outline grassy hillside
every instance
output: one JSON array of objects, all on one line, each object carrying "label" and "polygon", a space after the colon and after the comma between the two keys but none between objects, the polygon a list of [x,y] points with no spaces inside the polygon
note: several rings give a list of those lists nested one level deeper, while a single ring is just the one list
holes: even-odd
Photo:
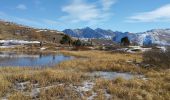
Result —
[{"label": "grassy hillside", "polygon": [[2,21],[0,21],[0,39],[15,39],[30,40],[36,40],[40,41],[53,42],[59,43],[60,40],[63,35],[63,33],[58,31],[56,31],[45,29],[37,29],[25,26],[19,25],[14,23]]}]

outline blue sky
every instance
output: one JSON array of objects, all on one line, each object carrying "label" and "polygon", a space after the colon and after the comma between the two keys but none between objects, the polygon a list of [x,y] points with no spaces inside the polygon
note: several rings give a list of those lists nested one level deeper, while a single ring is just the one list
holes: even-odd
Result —
[{"label": "blue sky", "polygon": [[77,28],[90,27],[95,29],[96,28],[110,29],[114,31],[119,31],[140,32],[157,28],[170,28],[170,0],[1,0],[0,5],[0,19],[16,22],[20,24],[31,26],[39,28],[46,28],[60,30],[60,31],[65,29],[72,28],[72,29]]}]

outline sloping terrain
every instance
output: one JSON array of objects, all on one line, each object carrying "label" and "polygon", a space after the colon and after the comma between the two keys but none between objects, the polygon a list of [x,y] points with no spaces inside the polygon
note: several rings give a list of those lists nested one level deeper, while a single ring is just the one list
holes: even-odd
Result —
[{"label": "sloping terrain", "polygon": [[81,29],[67,29],[62,32],[54,30],[42,29],[38,29],[26,26],[15,24],[16,23],[7,22],[0,20],[0,38],[1,40],[6,39],[11,39],[30,40],[35,40],[42,41],[59,43],[59,42],[64,34],[71,35],[69,36],[79,38],[83,39],[83,38],[87,39],[91,38],[96,39],[96,38],[101,39],[105,39],[112,40],[117,43],[120,43],[122,38],[127,37],[131,42],[131,43],[139,45],[150,45],[154,44],[163,45],[170,45],[170,29],[155,29],[148,31],[139,33],[121,32],[109,30],[106,30],[98,28],[94,30],[88,27]]},{"label": "sloping terrain", "polygon": [[11,39],[15,40],[13,39],[24,40],[33,40],[44,41],[49,42],[53,41],[54,42],[59,43],[59,42],[61,39],[64,33],[62,32],[61,32],[54,30],[42,29],[38,29],[30,27],[24,26],[9,22],[6,22],[1,20],[0,23],[0,39],[2,40],[7,39]]}]

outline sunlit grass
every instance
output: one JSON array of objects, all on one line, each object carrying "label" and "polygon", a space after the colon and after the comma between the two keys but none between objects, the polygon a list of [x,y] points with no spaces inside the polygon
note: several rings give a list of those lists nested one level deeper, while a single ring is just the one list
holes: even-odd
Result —
[{"label": "sunlit grass", "polygon": [[0,77],[0,95],[1,97],[5,95],[6,93],[10,91],[11,83],[9,82],[5,79],[4,78],[1,74]]},{"label": "sunlit grass", "polygon": [[[22,68],[12,68],[8,67],[6,68],[0,68],[1,72],[0,77],[1,82],[0,83],[0,97],[5,97],[7,93],[12,93],[11,97],[10,95],[11,100],[14,100],[16,98],[25,98],[25,96],[20,96],[20,93],[17,92],[17,93],[13,91],[13,86],[15,83],[30,82],[32,83],[30,84],[39,84],[41,88],[42,87],[51,86],[53,85],[60,84],[80,84],[82,81],[87,79],[88,77],[84,74],[81,72],[75,72],[77,73],[68,70],[64,70],[48,69],[40,69]],[[29,90],[33,89],[32,88],[30,85]],[[56,93],[55,91],[54,93]]]},{"label": "sunlit grass", "polygon": [[77,72],[77,73],[71,71],[65,70],[61,70],[46,69],[42,69],[38,70],[34,71],[35,70],[28,72],[27,73],[25,69],[25,72],[20,72],[12,74],[6,74],[5,79],[12,83],[17,82],[23,82],[30,81],[34,83],[38,83],[43,86],[49,85],[55,82],[64,83],[69,83],[80,82],[81,80],[86,78],[81,72]]},{"label": "sunlit grass", "polygon": [[76,56],[81,57],[85,57],[84,59],[82,58],[72,60],[63,62],[57,66],[60,68],[67,69],[72,69],[84,71],[112,71],[127,72],[131,72],[140,73],[145,71],[145,70],[132,64],[126,62],[128,61],[132,61],[141,62],[142,60],[141,55],[139,54],[127,54],[113,53],[101,51],[76,51],[78,52],[72,51],[63,51],[64,54]]},{"label": "sunlit grass", "polygon": [[110,81],[102,79],[98,79],[94,88],[95,91],[97,91],[101,89],[106,89],[107,92],[112,95],[112,98],[115,99],[137,100],[141,99],[144,100],[168,100],[170,97],[170,77],[170,70],[163,72],[148,72],[147,78],[149,79],[145,80],[141,79],[136,79],[126,80],[122,78],[117,78],[116,80]]},{"label": "sunlit grass", "polygon": [[24,93],[20,92],[16,92],[12,93],[9,97],[9,100],[32,100],[30,96],[26,96],[22,94]]},{"label": "sunlit grass", "polygon": [[[53,68],[40,69],[30,68],[6,67],[0,68],[0,98],[8,96],[9,100],[29,100],[34,98],[29,96],[25,96],[22,92],[18,91],[14,91],[14,87],[13,87],[16,83],[29,82],[32,84],[38,84],[42,87],[55,86],[50,88],[45,89],[41,89],[40,93],[38,98],[42,100],[68,99],[73,99],[71,100],[80,99],[85,99],[92,95],[92,91],[98,94],[94,99],[99,100],[104,100],[107,98],[104,91],[105,91],[110,95],[113,100],[168,100],[170,97],[170,70],[164,69],[157,70],[150,68],[151,69],[146,69],[142,67],[136,65],[132,63],[128,63],[127,61],[133,61],[138,63],[142,63],[142,54],[128,54],[114,53],[102,51],[61,51],[67,55],[76,56],[75,60],[65,61]],[[140,78],[136,78],[128,80],[126,80],[120,77],[115,80],[108,80],[100,78],[94,81],[95,85],[92,90],[85,93],[83,98],[79,96],[81,95],[72,87],[69,85],[78,85],[87,80],[91,80],[89,76],[86,76],[87,72],[91,72],[93,71],[105,71],[126,72],[135,73],[144,75],[145,79]],[[30,90],[34,87],[29,86]]]}]

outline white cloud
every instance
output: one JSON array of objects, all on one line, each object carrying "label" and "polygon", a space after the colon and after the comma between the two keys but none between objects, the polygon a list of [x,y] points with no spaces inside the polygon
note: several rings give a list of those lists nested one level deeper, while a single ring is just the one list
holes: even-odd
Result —
[{"label": "white cloud", "polygon": [[16,8],[20,10],[27,10],[27,6],[23,4],[19,4],[19,6],[18,4]]},{"label": "white cloud", "polygon": [[99,9],[97,9],[97,7],[95,5],[91,4],[87,4],[83,2],[77,1],[75,1],[75,2],[62,8],[62,11],[67,13],[69,15],[62,17],[64,18],[73,19],[73,21],[77,21],[79,20],[84,21],[88,21],[94,19],[96,19],[99,15]]},{"label": "white cloud", "polygon": [[170,4],[166,4],[168,5],[165,5],[152,11],[140,13],[137,14],[128,18],[128,22],[156,22],[160,21],[158,22],[163,21],[170,21]]},{"label": "white cloud", "polygon": [[116,3],[117,0],[100,0],[102,1],[103,9],[104,10],[109,10],[112,5]]},{"label": "white cloud", "polygon": [[[66,15],[61,17],[60,20],[74,23],[81,22],[93,23],[94,21],[94,24],[97,23],[107,20],[110,16],[111,15],[112,15],[109,11],[110,7],[115,3],[111,2],[116,0],[102,0],[102,3],[101,0],[99,2],[95,3],[89,3],[82,0],[72,0],[74,1],[70,4],[63,7],[62,6],[62,11],[66,13]],[[99,5],[99,4],[103,6],[101,8]],[[104,2],[105,1],[107,2]]]}]

